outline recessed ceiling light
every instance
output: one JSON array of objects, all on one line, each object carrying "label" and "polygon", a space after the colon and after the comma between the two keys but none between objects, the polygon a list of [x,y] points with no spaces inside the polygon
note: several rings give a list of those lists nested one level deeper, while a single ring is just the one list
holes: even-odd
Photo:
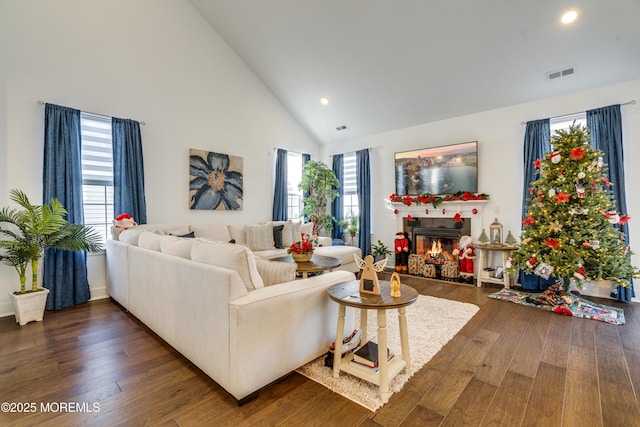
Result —
[{"label": "recessed ceiling light", "polygon": [[321,104],[327,106],[325,105],[329,105],[329,98],[325,97],[322,97],[320,100],[320,102]]},{"label": "recessed ceiling light", "polygon": [[574,9],[563,14],[561,20],[562,23],[567,24],[572,23],[577,17],[577,13]]}]

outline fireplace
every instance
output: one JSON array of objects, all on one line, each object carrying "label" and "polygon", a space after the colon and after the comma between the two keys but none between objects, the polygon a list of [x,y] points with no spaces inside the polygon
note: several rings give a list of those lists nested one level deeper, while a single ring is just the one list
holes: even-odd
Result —
[{"label": "fireplace", "polygon": [[446,262],[457,264],[457,257],[453,254],[457,253],[459,238],[464,235],[470,235],[471,231],[471,219],[462,217],[461,222],[457,222],[452,218],[424,218],[413,218],[410,222],[406,218],[403,220],[404,226],[404,230],[408,235],[411,240],[411,254],[421,256],[425,264],[430,264],[435,266],[436,278],[443,278],[441,273],[442,267]]}]

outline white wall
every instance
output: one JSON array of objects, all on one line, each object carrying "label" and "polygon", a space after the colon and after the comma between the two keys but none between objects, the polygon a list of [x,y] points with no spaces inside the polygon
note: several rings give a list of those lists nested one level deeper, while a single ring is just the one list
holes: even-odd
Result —
[{"label": "white wall", "polygon": [[[326,160],[333,154],[348,152],[371,147],[372,177],[372,241],[379,239],[391,246],[397,227],[395,217],[384,209],[384,200],[395,191],[393,161],[395,152],[477,140],[479,145],[479,192],[489,193],[491,200],[481,214],[484,228],[488,228],[494,217],[498,217],[504,228],[505,236],[509,229],[518,238],[521,221],[521,199],[523,175],[523,142],[525,126],[520,123],[527,121],[558,116],[629,101],[633,99],[638,102],[634,105],[622,106],[624,151],[625,157],[625,176],[627,192],[627,209],[632,218],[630,225],[630,240],[632,249],[640,250],[640,194],[634,190],[640,180],[640,168],[634,163],[640,159],[640,79],[624,83],[572,94],[469,115],[380,134],[336,146],[326,146],[323,155]],[[632,258],[633,264],[640,267],[640,256],[637,252]],[[607,288],[600,294],[605,297],[609,293]]]},{"label": "white wall", "polygon": [[[142,130],[148,222],[212,222],[241,223],[271,219],[273,151],[276,147],[318,155],[318,146],[219,36],[186,0],[113,0],[105,1],[65,0],[30,2],[19,0],[5,0],[0,3],[0,186],[0,206],[9,205],[7,195],[10,188],[22,188],[35,202],[42,195],[43,106],[37,104],[38,100],[102,114],[145,121]],[[188,161],[189,147],[244,157],[244,208],[241,212],[193,211],[188,209]],[[18,277],[12,268],[2,265],[0,269],[0,316],[12,312],[7,293],[17,289]],[[105,295],[104,256],[90,256],[88,263],[93,297]]]}]

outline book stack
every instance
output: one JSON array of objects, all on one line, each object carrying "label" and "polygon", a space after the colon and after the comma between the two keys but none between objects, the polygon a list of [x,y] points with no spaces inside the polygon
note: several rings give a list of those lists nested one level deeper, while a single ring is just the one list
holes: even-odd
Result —
[{"label": "book stack", "polygon": [[[377,373],[379,369],[378,352],[378,344],[368,340],[368,342],[362,346],[353,353],[353,359],[350,363],[353,365],[371,372]],[[394,354],[391,350],[387,348],[387,360],[390,361],[394,358]]]}]

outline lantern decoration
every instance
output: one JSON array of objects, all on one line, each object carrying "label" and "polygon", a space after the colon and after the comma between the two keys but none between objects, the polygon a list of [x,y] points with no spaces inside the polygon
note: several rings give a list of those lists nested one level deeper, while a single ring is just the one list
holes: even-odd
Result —
[{"label": "lantern decoration", "polygon": [[498,221],[498,218],[495,218],[493,223],[491,223],[490,228],[490,244],[495,245],[502,245],[502,236],[503,228],[502,224]]}]

